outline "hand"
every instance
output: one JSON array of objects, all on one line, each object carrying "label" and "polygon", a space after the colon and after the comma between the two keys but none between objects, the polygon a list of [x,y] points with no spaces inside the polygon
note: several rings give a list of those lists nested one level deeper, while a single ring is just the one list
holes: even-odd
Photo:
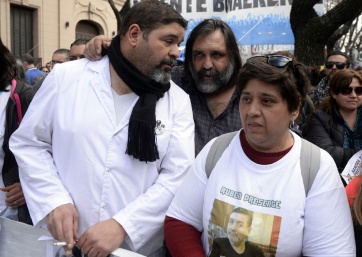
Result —
[{"label": "hand", "polygon": [[111,253],[119,247],[123,242],[127,234],[123,227],[119,223],[113,219],[110,219],[96,224],[87,229],[80,237],[77,244],[81,251],[86,254],[90,257],[105,257]]},{"label": "hand", "polygon": [[6,196],[5,201],[8,206],[12,208],[17,208],[21,206],[26,204],[22,189],[20,182],[17,182],[9,186],[2,188],[0,188],[1,191],[6,192]]},{"label": "hand", "polygon": [[56,240],[69,243],[63,248],[66,252],[67,256],[71,256],[71,250],[75,244],[78,239],[78,213],[73,204],[65,204],[56,208],[48,214],[47,221],[47,225],[48,229],[51,234]]},{"label": "hand", "polygon": [[97,36],[92,39],[87,43],[83,53],[86,58],[92,61],[100,60],[102,57],[102,50],[104,50],[108,48],[111,42],[112,38],[108,37],[104,35],[101,35]]}]

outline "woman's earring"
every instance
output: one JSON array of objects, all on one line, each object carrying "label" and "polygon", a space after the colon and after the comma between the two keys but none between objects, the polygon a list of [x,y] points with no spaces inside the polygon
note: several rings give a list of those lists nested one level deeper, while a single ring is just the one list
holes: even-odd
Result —
[{"label": "woman's earring", "polygon": [[294,122],[296,121],[292,120],[291,120],[289,125],[289,129],[292,130],[298,130],[299,128],[298,124]]}]

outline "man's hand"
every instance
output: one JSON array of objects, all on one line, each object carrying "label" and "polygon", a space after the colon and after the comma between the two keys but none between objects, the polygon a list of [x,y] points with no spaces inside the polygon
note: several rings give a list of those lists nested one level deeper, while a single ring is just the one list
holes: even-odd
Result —
[{"label": "man's hand", "polygon": [[4,188],[0,188],[1,191],[6,192],[6,196],[5,201],[8,206],[12,208],[17,208],[25,204],[26,202],[23,193],[22,188],[20,182],[18,182]]},{"label": "man's hand", "polygon": [[111,253],[119,247],[123,242],[127,234],[123,227],[119,223],[113,219],[110,219],[96,224],[87,229],[80,237],[77,244],[83,253],[88,255],[88,257],[105,257]]},{"label": "man's hand", "polygon": [[71,256],[71,250],[78,239],[78,213],[73,204],[65,204],[56,208],[48,214],[47,221],[47,226],[49,231],[54,238],[59,241],[66,242],[68,244],[65,248],[64,246],[67,256]]},{"label": "man's hand", "polygon": [[102,51],[108,48],[111,42],[112,38],[108,37],[104,35],[101,35],[97,36],[92,39],[87,43],[83,53],[86,58],[92,61],[96,61],[101,59],[102,57]]}]

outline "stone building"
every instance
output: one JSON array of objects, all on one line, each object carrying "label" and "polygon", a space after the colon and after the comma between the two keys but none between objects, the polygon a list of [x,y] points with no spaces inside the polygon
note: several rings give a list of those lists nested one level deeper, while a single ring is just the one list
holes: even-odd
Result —
[{"label": "stone building", "polygon": [[[39,60],[39,65],[45,65],[45,63],[51,60],[52,53],[59,48],[70,48],[70,44],[76,39],[81,38],[90,38],[101,33],[111,37],[117,34],[117,20],[107,0],[0,0],[0,36],[3,42],[12,52],[15,56],[19,56],[24,53],[29,53]],[[114,0],[117,9],[120,10],[126,0]]]}]

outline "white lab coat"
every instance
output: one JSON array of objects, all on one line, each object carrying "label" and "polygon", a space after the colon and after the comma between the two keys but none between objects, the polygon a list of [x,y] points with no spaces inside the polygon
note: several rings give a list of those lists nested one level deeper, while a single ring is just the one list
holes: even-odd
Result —
[{"label": "white lab coat", "polygon": [[110,80],[109,61],[106,55],[100,62],[90,62],[84,59],[59,65],[49,74],[33,100],[19,128],[13,135],[10,141],[10,146],[18,162],[22,186],[33,222],[37,226],[44,224],[46,216],[58,206],[69,203],[74,204],[79,214],[79,234],[83,233],[86,229],[96,223],[113,218],[123,226],[128,235],[122,247],[148,256],[162,245],[163,233],[163,223],[166,211],[187,170],[194,159],[194,124],[189,96],[172,82],[170,90],[156,104],[156,119],[159,123],[156,130],[160,159],[155,162],[140,162],[125,153],[128,134],[128,123],[133,106],[117,126]]}]

